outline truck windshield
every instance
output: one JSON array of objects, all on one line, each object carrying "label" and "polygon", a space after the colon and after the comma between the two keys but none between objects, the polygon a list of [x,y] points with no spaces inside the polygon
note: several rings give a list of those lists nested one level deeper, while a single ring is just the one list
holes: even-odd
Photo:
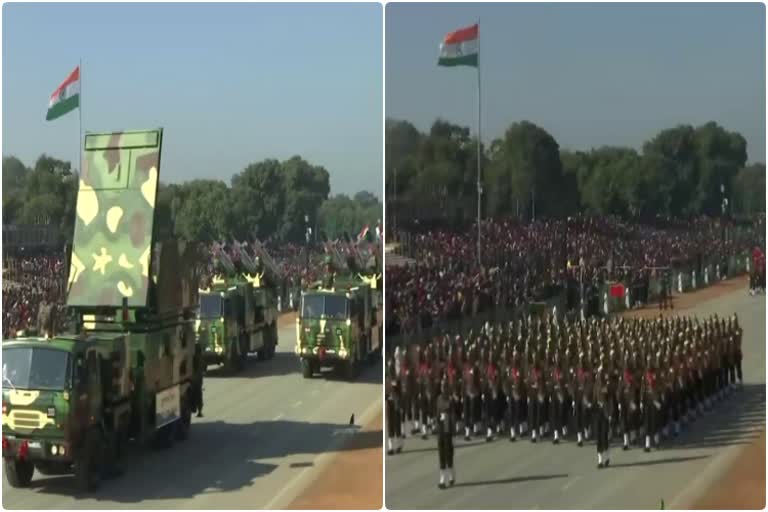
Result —
[{"label": "truck windshield", "polygon": [[222,304],[222,297],[217,294],[200,294],[200,318],[217,318],[221,317],[223,313]]},{"label": "truck windshield", "polygon": [[3,388],[16,388],[38,390],[61,390],[69,387],[71,368],[71,360],[69,352],[57,349],[36,347],[13,347],[3,349]]},{"label": "truck windshield", "polygon": [[348,308],[348,300],[345,296],[325,295],[305,295],[303,299],[302,318],[318,318],[322,315],[332,319],[346,319]]}]

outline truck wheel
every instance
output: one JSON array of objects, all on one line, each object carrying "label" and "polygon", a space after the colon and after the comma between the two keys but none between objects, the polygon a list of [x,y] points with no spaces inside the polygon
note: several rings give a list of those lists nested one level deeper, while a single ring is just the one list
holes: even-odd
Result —
[{"label": "truck wheel", "polygon": [[94,431],[90,431],[87,435],[85,445],[79,455],[74,458],[73,466],[77,489],[81,492],[85,492],[93,490],[97,488],[100,482],[101,471],[100,464],[101,444],[98,433]]},{"label": "truck wheel", "polygon": [[7,481],[12,488],[25,488],[30,485],[35,469],[34,464],[29,461],[22,461],[8,458],[4,460],[4,467]]},{"label": "truck wheel", "polygon": [[302,359],[301,361],[301,365],[303,378],[307,379],[312,378],[313,374],[313,370],[312,366],[313,366],[310,361],[306,359]]},{"label": "truck wheel", "polygon": [[176,422],[176,439],[180,441],[184,441],[188,439],[191,426],[191,397],[188,391],[183,401],[181,408],[181,416],[180,420]]}]

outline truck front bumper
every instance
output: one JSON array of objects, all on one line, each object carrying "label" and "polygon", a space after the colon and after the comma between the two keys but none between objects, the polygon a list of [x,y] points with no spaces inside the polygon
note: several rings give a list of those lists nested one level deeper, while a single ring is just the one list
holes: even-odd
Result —
[{"label": "truck front bumper", "polygon": [[44,462],[57,463],[70,463],[73,461],[71,444],[63,440],[55,439],[26,438],[7,435],[3,435],[2,442],[2,453],[4,459],[21,459],[30,461],[34,463]]},{"label": "truck front bumper", "polygon": [[297,346],[295,350],[296,354],[302,359],[313,361],[318,361],[322,364],[348,360],[349,354],[346,349],[342,348],[320,347],[316,346],[312,347],[299,347]]}]

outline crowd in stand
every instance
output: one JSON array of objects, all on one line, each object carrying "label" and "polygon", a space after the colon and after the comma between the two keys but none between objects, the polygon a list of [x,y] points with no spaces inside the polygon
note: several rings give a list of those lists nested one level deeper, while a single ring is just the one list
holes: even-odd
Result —
[{"label": "crowd in stand", "polygon": [[64,268],[62,253],[40,252],[21,254],[4,257],[3,272],[2,304],[3,308],[2,329],[3,338],[15,336],[18,332],[36,324],[40,304],[44,302],[52,304],[61,304],[65,289],[66,272]]},{"label": "crowd in stand", "polygon": [[477,264],[477,227],[464,231],[431,230],[411,235],[407,255],[415,260],[413,264],[386,268],[387,334],[411,333],[464,316],[472,316],[493,306],[514,307],[549,297],[553,292],[576,282],[596,286],[601,282],[619,281],[630,283],[645,280],[670,268],[703,263],[702,259],[724,261],[731,255],[749,251],[757,245],[764,247],[764,218],[740,228],[730,227],[726,233],[718,220],[703,218],[680,220],[657,218],[653,225],[628,222],[615,217],[579,217],[560,220],[548,220],[526,223],[510,220],[488,220],[482,222],[482,265]]},{"label": "crowd in stand", "polygon": [[[2,320],[2,338],[16,337],[28,329],[36,326],[39,308],[43,302],[54,305],[63,312],[66,293],[67,270],[65,267],[63,250],[19,251],[12,254],[4,254],[3,261]],[[322,270],[323,248],[310,247],[308,259],[306,246],[290,244],[267,244],[266,249],[283,274],[283,282],[279,284],[280,305],[282,310],[298,307],[299,292],[303,284],[319,280]],[[214,272],[213,257],[202,268],[201,286],[206,286]],[[225,248],[227,252],[231,252],[231,248]]]}]

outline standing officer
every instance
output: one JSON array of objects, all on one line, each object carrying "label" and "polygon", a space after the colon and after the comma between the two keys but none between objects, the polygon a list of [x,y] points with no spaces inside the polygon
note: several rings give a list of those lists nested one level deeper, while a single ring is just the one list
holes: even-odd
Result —
[{"label": "standing officer", "polygon": [[451,487],[454,483],[455,477],[453,466],[454,451],[453,440],[455,419],[454,416],[454,408],[447,381],[443,379],[440,385],[440,393],[436,400],[438,436],[438,451],[439,457],[440,475],[438,487],[443,490],[446,486],[446,480]]}]

